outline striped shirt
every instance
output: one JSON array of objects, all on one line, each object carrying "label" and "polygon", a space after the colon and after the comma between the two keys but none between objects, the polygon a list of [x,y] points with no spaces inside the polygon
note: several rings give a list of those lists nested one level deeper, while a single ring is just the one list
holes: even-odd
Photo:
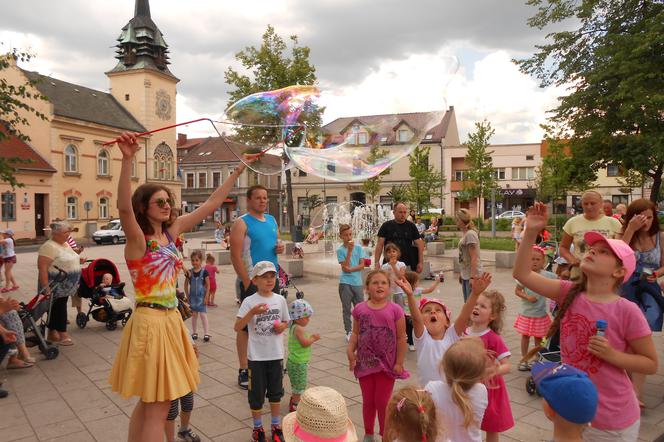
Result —
[{"label": "striped shirt", "polygon": [[78,245],[71,235],[69,235],[67,239],[67,243],[69,244],[72,249],[74,249],[78,248]]}]

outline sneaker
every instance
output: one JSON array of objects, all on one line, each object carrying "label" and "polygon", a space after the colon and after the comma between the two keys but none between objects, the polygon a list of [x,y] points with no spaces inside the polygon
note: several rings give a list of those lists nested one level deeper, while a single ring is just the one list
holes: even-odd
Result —
[{"label": "sneaker", "polygon": [[243,389],[247,390],[248,388],[248,370],[246,369],[241,369],[239,370],[238,379],[238,385]]},{"label": "sneaker", "polygon": [[201,441],[200,437],[189,428],[186,429],[178,431],[178,436],[182,441],[191,442],[199,442]]},{"label": "sneaker", "polygon": [[252,441],[257,442],[266,442],[266,439],[265,432],[262,426],[258,428],[254,428],[252,434]]},{"label": "sneaker", "polygon": [[345,340],[346,338],[346,342],[349,342],[352,335],[352,332],[348,332],[346,335]]},{"label": "sneaker", "polygon": [[530,364],[527,362],[523,361],[518,364],[518,371],[524,371],[522,372],[530,371],[531,369],[531,364]]},{"label": "sneaker", "polygon": [[193,340],[197,340],[198,339],[198,335],[197,333],[193,333],[191,336]]},{"label": "sneaker", "polygon": [[414,345],[410,344],[408,346],[409,351],[414,352],[416,350]]},{"label": "sneaker", "polygon": [[9,394],[7,390],[1,389],[0,390],[0,399],[8,397]]},{"label": "sneaker", "polygon": [[208,334],[204,335],[204,339],[203,337],[204,342],[209,342],[210,340],[210,335],[206,335]]},{"label": "sneaker", "polygon": [[281,426],[277,425],[272,425],[271,430],[271,441],[274,442],[285,442],[285,440]]}]

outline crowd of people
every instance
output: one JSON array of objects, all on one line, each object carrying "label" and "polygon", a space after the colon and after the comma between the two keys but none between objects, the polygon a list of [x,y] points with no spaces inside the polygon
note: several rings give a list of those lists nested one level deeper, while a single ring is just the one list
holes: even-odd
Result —
[{"label": "crowd of people", "polygon": [[[510,372],[512,355],[502,336],[505,327],[506,295],[491,288],[492,275],[484,271],[480,257],[480,238],[469,211],[461,209],[454,214],[459,233],[460,290],[464,303],[455,316],[441,299],[430,297],[440,281],[422,287],[424,243],[437,233],[420,222],[404,203],[394,204],[394,219],[380,226],[372,258],[354,241],[351,225],[340,225],[337,259],[341,269],[338,286],[348,365],[360,385],[364,436],[360,440],[342,396],[331,387],[307,387],[312,350],[321,337],[311,325],[316,313],[311,303],[299,298],[289,304],[279,293],[279,256],[284,250],[276,220],[267,213],[267,190],[258,184],[247,191],[247,213],[236,219],[226,233],[219,224],[219,242],[229,245],[239,304],[234,325],[239,367],[237,383],[246,390],[254,441],[267,441],[261,409],[268,399],[270,441],[483,441],[495,441],[515,424],[504,376]],[[513,327],[522,335],[518,370],[529,371],[543,400],[543,412],[553,423],[553,441],[638,440],[641,391],[645,376],[656,373],[658,362],[651,331],[661,331],[664,301],[657,277],[664,275],[664,246],[654,204],[645,200],[632,201],[622,218],[605,215],[601,195],[591,190],[582,195],[583,213],[569,219],[564,226],[555,273],[545,270],[549,257],[539,243],[549,220],[546,206],[535,202],[518,228],[519,245],[513,270],[514,292],[522,304]],[[178,238],[216,211],[246,166],[242,162],[201,207],[179,217],[169,188],[149,182],[131,192],[131,163],[139,148],[134,134],[124,133],[117,141],[123,157],[118,191],[119,213],[127,239],[124,253],[135,291],[135,311],[126,325],[109,378],[112,390],[124,397],[140,397],[130,419],[128,441],[198,440],[190,425],[199,378],[197,353],[198,325],[202,325],[204,342],[211,340],[206,307],[214,307],[217,269],[212,256],[192,251],[190,269],[185,269]],[[67,298],[73,295],[81,273],[81,257],[68,242],[72,228],[65,222],[53,222],[50,239],[40,248],[38,262],[39,287],[47,291],[58,267],[67,277],[49,293],[54,299],[49,325],[49,340],[72,346],[67,329]],[[35,364],[25,348],[16,300],[0,297],[0,358],[16,347],[8,363],[11,369]],[[185,327],[176,294],[179,272],[185,272],[184,297],[192,315],[192,331]],[[533,353],[556,339],[562,362],[533,362]],[[286,372],[290,383],[289,414],[282,419],[280,410]],[[416,352],[416,368],[411,374],[403,364],[408,350]],[[8,270],[4,288],[17,286]],[[409,384],[395,390],[395,381],[412,379]],[[0,244],[13,252],[7,241],[6,231]]]}]

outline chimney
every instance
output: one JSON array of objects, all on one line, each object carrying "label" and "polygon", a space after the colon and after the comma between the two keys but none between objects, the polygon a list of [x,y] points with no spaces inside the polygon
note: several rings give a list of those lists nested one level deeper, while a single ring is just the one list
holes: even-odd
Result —
[{"label": "chimney", "polygon": [[177,136],[177,146],[179,146],[184,145],[187,141],[187,134],[182,133],[178,133]]}]

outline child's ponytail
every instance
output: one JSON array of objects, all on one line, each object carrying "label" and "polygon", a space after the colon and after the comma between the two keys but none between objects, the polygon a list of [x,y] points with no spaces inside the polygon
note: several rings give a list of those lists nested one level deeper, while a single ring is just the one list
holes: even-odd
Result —
[{"label": "child's ponytail", "polygon": [[451,380],[451,382],[448,382],[451,388],[452,392],[452,399],[454,402],[460,409],[463,415],[463,424],[466,429],[474,423],[474,416],[471,402],[469,396],[463,388],[460,382],[455,380]]},{"label": "child's ponytail", "polygon": [[386,412],[386,427],[385,440],[398,440],[402,442],[435,442],[438,430],[435,406],[428,391],[419,390],[412,386],[407,386],[394,393],[388,404]]}]

